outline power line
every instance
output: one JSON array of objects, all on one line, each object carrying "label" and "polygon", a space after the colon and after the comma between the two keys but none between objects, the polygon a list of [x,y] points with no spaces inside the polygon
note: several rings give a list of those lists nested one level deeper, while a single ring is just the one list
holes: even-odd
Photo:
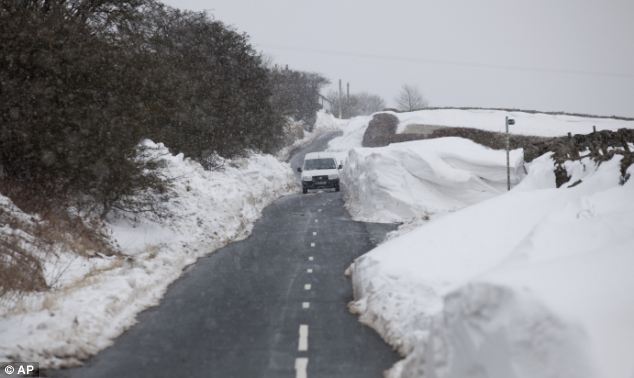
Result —
[{"label": "power line", "polygon": [[416,63],[442,65],[450,65],[464,67],[486,69],[495,69],[513,71],[552,73],[591,76],[599,76],[634,79],[634,74],[596,71],[542,67],[532,67],[509,65],[503,65],[475,62],[457,61],[427,58],[391,55],[387,55],[359,52],[352,52],[333,50],[271,45],[262,45],[256,44],[261,48],[290,51],[302,52],[314,54],[344,56],[368,59],[380,60],[397,61],[412,63]]}]

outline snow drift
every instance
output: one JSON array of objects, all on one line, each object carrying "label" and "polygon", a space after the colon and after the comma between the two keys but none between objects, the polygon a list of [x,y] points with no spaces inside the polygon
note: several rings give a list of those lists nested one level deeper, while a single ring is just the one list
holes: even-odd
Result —
[{"label": "snow drift", "polygon": [[[458,138],[440,138],[395,144],[378,148],[358,148],[350,150],[342,175],[342,183],[347,208],[355,219],[374,222],[397,222],[408,221],[434,213],[442,213],[456,210],[502,193],[506,190],[506,164],[505,151],[489,149],[466,139]],[[511,151],[511,184],[516,184],[524,174],[522,150]]]},{"label": "snow drift", "polygon": [[572,377],[631,378],[634,374],[631,352],[634,348],[634,276],[631,271],[634,261],[634,181],[619,185],[619,156],[598,166],[587,158],[567,165],[572,183],[581,178],[581,184],[571,188],[554,188],[553,162],[548,154],[529,164],[527,177],[510,192],[438,218],[406,234],[388,241],[355,261],[351,269],[356,301],[351,304],[351,309],[361,314],[360,320],[373,327],[406,357],[389,371],[389,377],[487,377],[491,378]]},{"label": "snow drift", "polygon": [[[614,131],[621,128],[634,128],[634,120],[587,116],[560,115],[535,112],[494,110],[495,109],[429,109],[419,111],[398,113],[392,112],[386,112],[397,117],[399,121],[396,133],[417,133],[432,130],[436,127],[464,127],[496,132],[505,132],[504,121],[506,116],[514,117],[517,123],[509,128],[511,134],[547,137],[565,136],[569,131],[573,134],[587,134],[593,132],[593,125],[598,130],[610,130]],[[343,135],[330,141],[328,150],[332,152],[339,152],[344,159],[349,149],[361,147],[364,134],[373,115],[355,117],[348,120],[335,120],[339,129],[343,130]]]},{"label": "snow drift", "polygon": [[46,258],[44,269],[50,291],[5,298],[0,304],[0,360],[39,361],[41,367],[55,367],[72,365],[110,345],[111,340],[133,324],[137,313],[149,306],[156,305],[169,284],[181,275],[183,269],[197,259],[232,241],[246,236],[263,208],[282,195],[297,191],[296,181],[290,166],[269,155],[253,154],[246,158],[225,161],[222,169],[207,171],[198,163],[179,155],[171,155],[165,146],[146,141],[145,145],[150,151],[148,158],[161,160],[161,173],[173,181],[173,196],[165,205],[169,218],[159,218],[149,213],[131,215],[123,213],[114,214],[108,221],[112,237],[120,246],[123,255],[84,257],[68,251],[56,251]]},{"label": "snow drift", "polygon": [[506,115],[512,117],[516,120],[516,124],[510,127],[510,133],[524,135],[551,137],[562,136],[570,132],[574,134],[587,134],[593,132],[593,125],[598,130],[610,130],[614,131],[620,128],[634,128],[634,120],[628,120],[600,117],[547,114],[543,113],[532,113],[520,111],[510,111],[487,109],[431,109],[402,113],[393,113],[400,121],[396,133],[416,132],[416,127],[411,125],[419,125],[453,127],[465,127],[497,132],[505,132],[504,120]]},{"label": "snow drift", "polygon": [[319,110],[316,114],[316,121],[311,131],[303,130],[303,138],[295,140],[293,143],[283,148],[275,154],[279,160],[288,161],[294,151],[310,143],[318,137],[326,133],[341,131],[343,125],[347,124],[347,120],[342,120],[335,118],[333,114],[328,113],[323,110]]}]

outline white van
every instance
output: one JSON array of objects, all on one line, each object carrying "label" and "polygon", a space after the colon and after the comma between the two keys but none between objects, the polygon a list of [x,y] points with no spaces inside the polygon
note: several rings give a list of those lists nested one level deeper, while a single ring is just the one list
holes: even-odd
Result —
[{"label": "white van", "polygon": [[301,177],[303,193],[306,194],[309,189],[314,189],[333,188],[339,192],[340,188],[339,170],[343,167],[337,163],[336,159],[333,155],[325,153],[307,153],[304,158],[303,167],[296,169],[301,173]]}]

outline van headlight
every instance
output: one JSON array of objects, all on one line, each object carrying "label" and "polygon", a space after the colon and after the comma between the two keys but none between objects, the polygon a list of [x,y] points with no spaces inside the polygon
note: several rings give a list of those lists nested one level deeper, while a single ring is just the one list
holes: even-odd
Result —
[{"label": "van headlight", "polygon": [[302,181],[312,181],[312,176],[302,176]]},{"label": "van headlight", "polygon": [[339,179],[339,175],[338,174],[334,174],[332,175],[328,175],[328,179],[331,180]]}]

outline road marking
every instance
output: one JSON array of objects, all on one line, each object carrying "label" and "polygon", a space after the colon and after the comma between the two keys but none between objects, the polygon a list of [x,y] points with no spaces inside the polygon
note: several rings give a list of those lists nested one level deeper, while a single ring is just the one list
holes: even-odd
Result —
[{"label": "road marking", "polygon": [[318,223],[319,220],[317,219],[315,219],[315,223]]},{"label": "road marking", "polygon": [[317,235],[317,232],[314,232],[312,233],[314,237],[315,236]]},{"label": "road marking", "polygon": [[308,274],[313,273],[313,269],[312,268],[308,268],[307,271],[307,273],[310,273]]},{"label": "road marking", "polygon": [[309,325],[301,324],[299,328],[299,336],[298,351],[302,352],[303,351],[307,351],[308,349],[308,326]]},{"label": "road marking", "polygon": [[310,302],[302,302],[302,308],[305,309],[309,309],[310,305]]},{"label": "road marking", "polygon": [[312,288],[311,284],[305,284],[304,287],[304,289],[308,291],[309,290],[311,290],[311,286]]},{"label": "road marking", "polygon": [[309,256],[308,260],[311,261],[315,260],[314,259],[313,256]]},{"label": "road marking", "polygon": [[315,243],[313,242],[312,241],[310,246],[312,247],[315,247]]},{"label": "road marking", "polygon": [[300,357],[302,358],[296,358],[295,360],[295,364],[296,378],[307,378],[307,372],[308,358],[304,357]]},{"label": "road marking", "polygon": [[322,212],[322,209],[318,209],[318,212]]}]

